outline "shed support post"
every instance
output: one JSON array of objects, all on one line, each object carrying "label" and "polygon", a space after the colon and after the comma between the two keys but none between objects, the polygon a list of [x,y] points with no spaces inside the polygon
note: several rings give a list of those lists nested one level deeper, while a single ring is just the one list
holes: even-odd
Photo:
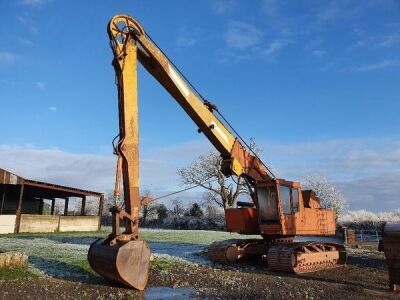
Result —
[{"label": "shed support post", "polygon": [[25,183],[26,182],[22,181],[20,190],[19,194],[19,198],[18,203],[16,214],[16,219],[14,232],[17,233],[19,233],[21,217],[22,205],[24,190]]},{"label": "shed support post", "polygon": [[68,197],[66,198],[65,199],[64,214],[66,217],[68,214],[68,210],[69,198]]},{"label": "shed support post", "polygon": [[85,215],[86,199],[86,195],[82,197],[81,210],[81,216],[84,216]]},{"label": "shed support post", "polygon": [[99,204],[99,214],[98,212],[99,217],[98,230],[101,230],[101,226],[103,211],[104,198],[104,194],[101,194]]},{"label": "shed support post", "polygon": [[7,191],[7,186],[5,185],[3,185],[2,195],[1,199],[0,214],[0,215],[3,214],[3,209],[6,195]]},{"label": "shed support post", "polygon": [[50,214],[53,215],[54,215],[55,203],[55,199],[54,198],[50,200],[52,200],[51,206],[51,210]]}]

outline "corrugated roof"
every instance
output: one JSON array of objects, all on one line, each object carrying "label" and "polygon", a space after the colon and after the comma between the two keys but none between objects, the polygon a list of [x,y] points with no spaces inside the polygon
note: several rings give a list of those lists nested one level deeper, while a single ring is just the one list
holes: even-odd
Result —
[{"label": "corrugated roof", "polygon": [[19,185],[23,183],[27,186],[30,186],[34,188],[43,189],[51,191],[55,193],[60,192],[64,194],[70,194],[71,197],[76,196],[101,196],[103,193],[87,190],[71,187],[55,184],[44,182],[28,179],[22,177],[4,169],[0,168],[0,184]]}]

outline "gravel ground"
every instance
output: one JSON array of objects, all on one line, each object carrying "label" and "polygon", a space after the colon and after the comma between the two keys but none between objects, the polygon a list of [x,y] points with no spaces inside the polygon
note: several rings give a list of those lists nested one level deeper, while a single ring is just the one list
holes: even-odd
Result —
[{"label": "gravel ground", "polygon": [[348,249],[349,256],[348,265],[339,268],[298,276],[267,271],[264,266],[248,264],[240,264],[232,266],[215,265],[209,262],[204,255],[204,248],[213,240],[227,239],[226,233],[206,232],[178,231],[143,231],[143,236],[147,236],[151,250],[156,258],[150,270],[148,288],[144,294],[121,287],[111,286],[91,271],[87,264],[86,257],[89,246],[100,234],[78,234],[7,236],[0,238],[0,251],[21,251],[28,255],[31,268],[41,276],[28,279],[0,280],[1,299],[19,299],[23,298],[48,299],[130,299],[136,298],[155,299],[173,299],[203,298],[214,299],[325,299],[400,299],[397,295],[390,292],[387,287],[388,277],[383,254],[374,250],[362,249]]}]

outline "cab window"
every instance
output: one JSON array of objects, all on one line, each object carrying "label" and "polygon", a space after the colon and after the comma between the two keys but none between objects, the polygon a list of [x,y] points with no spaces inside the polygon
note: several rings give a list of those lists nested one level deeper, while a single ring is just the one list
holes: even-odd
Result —
[{"label": "cab window", "polygon": [[280,192],[280,196],[284,213],[286,214],[290,214],[291,212],[290,192],[290,188],[285,186],[279,186]]},{"label": "cab window", "polygon": [[291,189],[292,207],[292,212],[298,212],[299,210],[299,200],[298,189],[294,188]]},{"label": "cab window", "polygon": [[277,196],[276,189],[274,188],[268,188],[264,189],[259,189],[258,192],[258,197],[259,209],[260,219],[261,223],[278,222],[279,221],[279,217],[277,201]]}]

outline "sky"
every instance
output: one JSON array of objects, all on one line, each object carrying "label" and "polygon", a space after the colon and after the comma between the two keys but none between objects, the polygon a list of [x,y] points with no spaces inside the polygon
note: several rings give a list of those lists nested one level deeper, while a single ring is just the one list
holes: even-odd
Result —
[{"label": "sky", "polygon": [[[235,0],[183,1],[96,0],[80,1],[54,0],[0,0],[0,109],[1,115],[0,144],[0,166],[27,178],[107,192],[113,188],[115,158],[112,154],[111,141],[118,132],[116,89],[106,28],[108,22],[115,14],[124,13],[136,18],[152,38],[205,97],[213,102],[245,139],[254,138],[263,149],[262,159],[275,170],[278,177],[301,182],[307,174],[319,173],[340,188],[347,200],[351,210],[366,209],[374,212],[387,211],[400,208],[400,98],[400,0],[347,1],[313,1]],[[199,155],[213,149],[211,145],[179,106],[144,69],[139,68],[139,97],[141,185],[159,195],[182,188],[176,173],[177,168],[186,166]],[[182,200],[202,198],[200,189],[180,196]]]}]

